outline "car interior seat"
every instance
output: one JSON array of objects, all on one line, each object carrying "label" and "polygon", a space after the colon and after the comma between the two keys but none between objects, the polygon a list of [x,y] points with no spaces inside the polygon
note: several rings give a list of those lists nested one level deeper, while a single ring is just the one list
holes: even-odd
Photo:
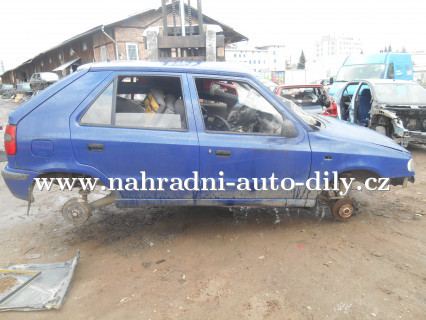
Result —
[{"label": "car interior seat", "polygon": [[357,118],[358,122],[363,124],[366,125],[368,124],[368,120],[370,116],[369,112],[371,108],[371,98],[372,98],[370,89],[366,88],[361,92],[359,100]]},{"label": "car interior seat", "polygon": [[182,99],[177,99],[174,106],[175,112],[176,113],[180,115],[181,123],[181,127],[182,129],[186,129],[187,128],[186,124],[185,107]]},{"label": "car interior seat", "polygon": [[162,113],[164,112],[166,108],[165,101],[165,95],[163,90],[154,88],[150,90],[150,91],[146,98],[145,103],[145,112],[148,113]]},{"label": "car interior seat", "polygon": [[174,114],[176,113],[175,108],[176,97],[175,96],[171,94],[167,94],[165,98],[165,110],[161,113],[170,114]]}]

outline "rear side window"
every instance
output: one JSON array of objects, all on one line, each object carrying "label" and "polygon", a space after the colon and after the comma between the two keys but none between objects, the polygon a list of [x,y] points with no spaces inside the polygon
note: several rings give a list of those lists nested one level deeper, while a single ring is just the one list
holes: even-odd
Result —
[{"label": "rear side window", "polygon": [[111,83],[95,101],[87,111],[83,117],[81,123],[84,124],[110,125],[111,123],[112,108],[113,104],[113,98],[112,100],[113,95],[114,83]]},{"label": "rear side window", "polygon": [[106,126],[147,129],[186,130],[187,126],[186,110],[184,102],[181,81],[180,77],[152,76],[120,76],[107,86],[86,111],[79,122],[83,125]]}]

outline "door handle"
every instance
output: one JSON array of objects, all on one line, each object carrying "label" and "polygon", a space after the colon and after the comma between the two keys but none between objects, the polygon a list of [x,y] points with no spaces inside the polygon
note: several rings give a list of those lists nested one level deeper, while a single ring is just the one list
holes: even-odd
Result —
[{"label": "door handle", "polygon": [[231,151],[227,150],[216,150],[215,154],[217,158],[218,157],[223,158],[227,158],[231,156]]},{"label": "door handle", "polygon": [[104,151],[104,144],[98,143],[88,143],[87,146],[88,150],[91,151],[96,152],[100,152]]}]

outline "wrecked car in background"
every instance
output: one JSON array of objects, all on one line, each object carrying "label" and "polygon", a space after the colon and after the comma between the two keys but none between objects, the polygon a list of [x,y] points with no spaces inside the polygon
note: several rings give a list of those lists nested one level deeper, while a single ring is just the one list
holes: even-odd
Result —
[{"label": "wrecked car in background", "polygon": [[[96,179],[111,191],[108,195],[89,204],[87,196],[90,190],[81,190],[81,198],[73,198],[63,205],[62,213],[66,219],[75,223],[82,223],[90,217],[92,210],[113,203],[118,207],[157,206],[257,206],[314,208],[316,213],[322,216],[331,211],[335,219],[346,220],[354,214],[354,200],[346,193],[341,193],[345,179],[360,180],[386,178],[390,185],[404,185],[415,180],[412,155],[394,141],[374,131],[329,117],[314,116],[305,112],[290,101],[275,95],[245,70],[222,63],[186,61],[166,62],[140,61],[134,62],[120,61],[86,65],[34,97],[10,114],[5,136],[5,150],[9,161],[2,171],[6,184],[15,197],[32,202],[35,178],[58,179]],[[256,187],[258,180],[267,183],[266,179],[280,181],[280,188]],[[134,186],[111,189],[111,178],[114,183],[133,181]],[[173,189],[176,179],[191,181],[190,187]],[[209,187],[195,189],[195,183],[208,183]],[[323,188],[332,180],[338,189]]]},{"label": "wrecked car in background", "polygon": [[292,101],[306,112],[317,114],[322,114],[330,116],[337,116],[337,113],[333,110],[336,110],[333,100],[329,95],[327,91],[323,85],[315,84],[305,85],[288,85],[278,86],[275,91],[277,95]]},{"label": "wrecked car in background", "polygon": [[13,85],[11,84],[2,84],[1,86],[0,93],[2,98],[4,99],[8,99],[12,97],[14,93],[15,89]]},{"label": "wrecked car in background", "polygon": [[58,81],[59,81],[59,76],[56,74],[52,72],[42,72],[40,73],[34,73],[31,77],[29,82],[31,89],[35,91],[42,90],[54,83]]},{"label": "wrecked car in background", "polygon": [[6,91],[14,88],[12,84],[1,84],[0,87],[0,95],[3,95],[4,91],[5,93]]},{"label": "wrecked car in background", "polygon": [[415,82],[399,80],[375,80],[371,80],[353,81],[348,83],[336,93],[334,98],[338,106],[338,115],[340,119],[368,127],[376,131],[394,139],[405,147],[410,143],[417,143],[426,144],[426,89],[419,84]]}]

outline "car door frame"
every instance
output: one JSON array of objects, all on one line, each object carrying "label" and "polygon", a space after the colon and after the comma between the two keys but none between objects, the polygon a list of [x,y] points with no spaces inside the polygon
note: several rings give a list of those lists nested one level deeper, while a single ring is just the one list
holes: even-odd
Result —
[{"label": "car door frame", "polygon": [[[188,73],[188,82],[199,139],[200,145],[200,176],[203,174],[202,169],[202,156],[203,140],[208,140],[208,135],[218,136],[223,135],[247,136],[247,138],[254,135],[262,137],[274,137],[278,139],[295,139],[293,138],[287,138],[279,135],[259,134],[220,132],[208,132],[205,127],[201,109],[199,105],[198,94],[195,82],[195,78],[202,78],[232,80],[249,83],[252,88],[256,90],[283,116],[294,124],[299,134],[295,141],[304,142],[306,148],[305,152],[309,153],[309,167],[306,171],[304,182],[310,177],[312,164],[311,162],[312,156],[312,152],[308,136],[308,131],[314,131],[309,126],[295,116],[283,106],[279,99],[279,97],[269,90],[264,88],[259,82],[249,77],[241,77],[241,75],[204,73],[200,74],[196,73]],[[251,205],[274,206],[292,206],[296,207],[301,206],[305,207],[314,206],[316,202],[316,194],[307,192],[305,188],[301,191],[296,188],[293,194],[300,198],[271,198],[267,199],[257,198],[235,198],[236,194],[229,193],[229,196],[225,198],[212,198],[202,199],[202,190],[199,194],[196,205]],[[203,136],[206,135],[207,139]]]},{"label": "car door frame", "polygon": [[[187,133],[192,146],[197,149],[195,161],[197,164],[194,170],[199,171],[199,147],[198,138],[192,103],[190,98],[191,96],[188,87],[188,81],[186,73],[177,71],[164,72],[145,70],[121,70],[111,72],[83,101],[70,116],[70,134],[73,145],[73,151],[77,162],[82,168],[84,167],[92,172],[99,172],[98,176],[101,183],[108,187],[110,178],[117,178],[111,177],[106,173],[96,167],[79,162],[79,158],[77,157],[75,143],[72,138],[74,130],[78,127],[83,127],[79,122],[86,111],[92,104],[113,81],[120,76],[163,76],[180,77],[181,81],[183,98],[185,103],[187,122],[187,130],[180,130],[184,133]],[[126,194],[121,191],[113,191],[116,198],[116,205],[120,207],[133,207],[151,205],[193,205],[195,200],[197,191],[191,191],[192,197],[176,198],[170,198],[166,197],[156,198],[129,198]],[[157,139],[161,136],[166,136],[168,132],[176,133],[178,130],[157,129],[149,128],[127,128],[104,125],[92,125],[101,131],[109,128],[128,131],[136,130],[139,134],[143,132],[156,132]],[[149,172],[146,176],[149,177]]]}]

